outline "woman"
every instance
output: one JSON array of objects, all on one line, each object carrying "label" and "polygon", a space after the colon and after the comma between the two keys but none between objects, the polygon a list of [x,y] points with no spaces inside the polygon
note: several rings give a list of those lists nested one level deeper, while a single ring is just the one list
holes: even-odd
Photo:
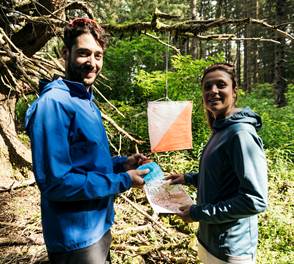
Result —
[{"label": "woman", "polygon": [[197,205],[184,206],[180,215],[186,222],[199,221],[198,239],[199,243],[199,259],[206,264],[235,263],[244,264],[255,263],[258,230],[257,214],[264,211],[267,205],[267,170],[266,161],[261,140],[255,132],[261,127],[261,118],[249,108],[240,109],[236,107],[237,91],[234,68],[231,64],[219,63],[207,68],[204,72],[201,82],[204,106],[212,134],[202,154],[199,173],[176,174],[166,177],[174,184],[193,184],[198,188]]}]

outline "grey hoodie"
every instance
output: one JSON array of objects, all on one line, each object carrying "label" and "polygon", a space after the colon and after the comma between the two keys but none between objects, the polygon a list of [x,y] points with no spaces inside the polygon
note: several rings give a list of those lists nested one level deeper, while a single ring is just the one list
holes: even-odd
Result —
[{"label": "grey hoodie", "polygon": [[198,237],[199,242],[212,254],[218,258],[230,262],[231,258],[243,260],[246,264],[246,258],[251,261],[255,256],[258,232],[257,214],[265,210],[267,203],[267,169],[266,160],[261,139],[260,139],[255,131],[261,128],[261,118],[249,108],[245,108],[224,119],[216,120],[213,124],[213,133],[206,146],[201,157],[199,173],[191,173],[185,175],[186,183],[195,185],[198,189],[197,200],[197,205],[193,205],[190,212],[193,219],[200,222],[199,226]]}]

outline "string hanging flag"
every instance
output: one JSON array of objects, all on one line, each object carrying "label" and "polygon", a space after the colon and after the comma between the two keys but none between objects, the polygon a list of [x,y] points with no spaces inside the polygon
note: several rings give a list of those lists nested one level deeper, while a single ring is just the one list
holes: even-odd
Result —
[{"label": "string hanging flag", "polygon": [[151,148],[151,152],[158,152],[179,150],[192,148],[192,129],[191,125],[192,111],[192,101],[171,101],[168,97],[168,65],[169,43],[169,34],[168,36],[168,43],[166,53],[166,63],[165,72],[166,76],[165,89],[165,101],[159,101],[162,99],[148,103],[147,115],[148,117],[148,129]]}]

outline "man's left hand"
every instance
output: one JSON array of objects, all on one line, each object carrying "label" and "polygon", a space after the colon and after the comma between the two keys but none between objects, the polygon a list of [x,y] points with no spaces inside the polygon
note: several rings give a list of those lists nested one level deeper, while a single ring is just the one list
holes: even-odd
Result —
[{"label": "man's left hand", "polygon": [[146,159],[147,161],[147,157],[145,155],[141,154],[137,153],[139,154],[134,154],[128,157],[128,158],[125,164],[124,165],[126,171],[136,169],[140,164],[141,166]]}]

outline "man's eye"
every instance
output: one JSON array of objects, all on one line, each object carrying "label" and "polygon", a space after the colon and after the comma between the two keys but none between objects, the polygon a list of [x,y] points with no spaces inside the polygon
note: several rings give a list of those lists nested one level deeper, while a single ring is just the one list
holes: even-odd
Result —
[{"label": "man's eye", "polygon": [[88,53],[84,52],[79,52],[78,55],[82,57],[87,57],[88,55]]},{"label": "man's eye", "polygon": [[101,60],[102,58],[102,54],[98,54],[96,56],[95,54],[95,58],[98,60]]}]

